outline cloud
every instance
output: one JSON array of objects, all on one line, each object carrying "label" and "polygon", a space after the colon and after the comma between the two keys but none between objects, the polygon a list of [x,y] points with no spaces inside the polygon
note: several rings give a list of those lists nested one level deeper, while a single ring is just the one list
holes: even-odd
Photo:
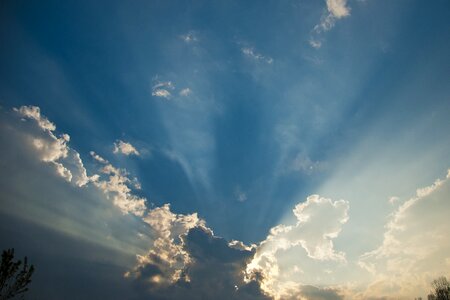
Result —
[{"label": "cloud", "polygon": [[247,200],[247,193],[241,189],[241,188],[239,185],[235,187],[235,189],[234,193],[236,197],[239,202],[243,202]]},{"label": "cloud", "polygon": [[[69,134],[61,134],[58,138],[55,134],[56,126],[45,117],[41,115],[39,107],[31,106],[22,106],[21,108],[13,110],[26,121],[30,119],[36,122],[39,130],[32,126],[25,128],[21,131],[29,146],[41,161],[48,163],[54,166],[56,174],[79,187],[83,187],[90,182],[104,193],[107,197],[112,199],[114,204],[124,213],[130,213],[138,216],[142,216],[146,210],[145,199],[137,196],[131,193],[132,190],[130,186],[139,187],[138,182],[129,178],[126,170],[119,169],[113,166],[107,161],[91,150],[91,154],[94,159],[104,165],[100,170],[100,174],[95,174],[91,176],[87,176],[87,171],[78,152],[67,145],[70,140]],[[137,150],[130,144],[119,141],[115,146],[117,150],[128,155],[132,153],[138,155]]]},{"label": "cloud", "polygon": [[349,16],[350,14],[350,9],[347,5],[347,0],[327,0],[326,2],[328,11],[336,18],[338,19]]},{"label": "cloud", "polygon": [[155,80],[154,78],[155,83],[152,87],[152,96],[165,98],[168,99],[172,96],[170,90],[174,90],[176,88],[175,87],[171,81],[164,81],[162,82],[157,80],[158,76],[157,75]]},{"label": "cloud", "polygon": [[312,35],[309,40],[310,45],[314,48],[319,49],[322,45],[322,41],[321,34],[330,30],[334,27],[337,20],[350,16],[350,9],[347,5],[347,0],[326,0],[327,10],[322,15],[319,23],[313,27]]},{"label": "cloud", "polygon": [[190,88],[185,88],[183,89],[179,92],[180,97],[181,96],[185,96],[183,97],[189,96],[192,92]]},{"label": "cloud", "polygon": [[242,48],[241,49],[242,53],[247,57],[248,57],[256,61],[264,62],[268,64],[272,64],[274,59],[268,56],[265,56],[255,51],[254,48],[248,47],[244,47]]},{"label": "cloud", "polygon": [[169,211],[169,207],[165,206],[162,211],[154,212],[158,215],[155,219],[155,224],[166,224],[159,228],[161,233],[165,233],[162,238],[165,242],[155,241],[153,250],[145,257],[141,258],[139,266],[132,272],[126,274],[129,278],[133,279],[139,288],[146,291],[146,295],[161,299],[261,299],[270,299],[262,293],[257,282],[253,281],[246,283],[243,279],[243,272],[247,263],[253,255],[255,251],[244,249],[239,249],[232,247],[222,238],[215,236],[211,230],[205,226],[204,222],[196,223],[199,219],[193,218],[187,224],[183,221],[178,231],[172,225],[179,223],[179,216],[175,215]]},{"label": "cloud", "polygon": [[306,153],[302,152],[300,152],[295,158],[290,165],[290,169],[293,171],[300,172],[304,174],[310,175],[314,173],[320,172],[326,169],[326,163],[322,161],[313,161]]},{"label": "cloud", "polygon": [[40,113],[40,108],[35,106],[21,106],[23,107],[13,109],[22,119],[25,122],[29,120],[35,121],[40,131],[31,127],[27,128],[23,133],[30,147],[34,148],[36,154],[41,161],[48,163],[54,166],[56,173],[67,181],[72,182],[80,187],[86,185],[89,181],[86,170],[80,157],[79,153],[68,146],[70,139],[68,134],[55,135],[56,126]]},{"label": "cloud", "polygon": [[100,156],[93,151],[90,151],[90,155],[97,161],[103,164],[108,164],[109,162],[105,159]]},{"label": "cloud", "polygon": [[35,106],[23,106],[18,109],[14,108],[15,111],[19,112],[22,116],[27,118],[36,120],[39,126],[40,127],[45,130],[52,131],[56,130],[56,126],[51,122],[44,116],[42,116],[40,112],[40,108]]},{"label": "cloud", "polygon": [[196,213],[189,215],[181,215],[175,214],[170,211],[170,205],[168,204],[149,211],[147,215],[142,220],[151,226],[153,239],[153,246],[145,256],[138,256],[138,263],[134,270],[126,274],[126,277],[134,277],[140,279],[145,277],[146,281],[150,282],[148,288],[159,288],[168,286],[180,280],[187,280],[184,274],[184,270],[191,260],[190,255],[184,250],[182,237],[192,228],[199,226],[204,226],[204,221],[199,219]]},{"label": "cloud", "polygon": [[102,191],[106,195],[108,199],[112,199],[114,204],[124,213],[129,213],[138,216],[143,216],[147,208],[145,198],[134,195],[130,186],[134,187],[135,189],[139,189],[140,185],[135,183],[135,180],[130,179],[126,170],[116,168],[103,158],[94,152],[91,152],[91,156],[96,160],[103,164],[102,168],[100,170],[101,174],[97,174],[91,177],[92,183]]},{"label": "cloud", "polygon": [[[287,270],[280,265],[280,260],[284,259],[287,251],[295,247],[299,247],[303,248],[303,260],[297,262],[305,265],[307,261],[314,262],[332,261],[345,263],[345,254],[341,252],[336,252],[334,248],[332,240],[338,236],[341,230],[342,225],[348,221],[348,215],[349,203],[343,200],[335,201],[315,195],[310,195],[305,202],[297,204],[293,210],[297,222],[293,225],[287,225],[281,224],[272,228],[267,238],[261,242],[252,261],[247,267],[246,274],[248,279],[254,279],[254,274],[258,274],[262,277],[261,284],[263,291],[277,299],[283,299],[291,297],[294,294],[300,293],[301,287],[301,282],[291,280]],[[297,258],[301,257],[298,249],[296,253]],[[299,270],[294,268],[293,272],[299,272]]]},{"label": "cloud", "polygon": [[193,31],[189,31],[189,32],[185,34],[180,36],[180,37],[184,42],[189,43],[197,42],[198,40],[197,34]]},{"label": "cloud", "polygon": [[362,294],[362,298],[376,296],[390,298],[413,298],[429,290],[430,281],[439,276],[450,276],[450,238],[448,234],[448,228],[450,228],[450,219],[448,215],[450,208],[450,170],[445,179],[437,181],[430,186],[417,190],[416,196],[404,202],[392,215],[386,226],[386,232],[381,246],[375,250],[362,255],[359,261],[359,266],[373,274],[373,281]]},{"label": "cloud", "polygon": [[319,40],[316,40],[312,38],[309,41],[310,45],[314,48],[318,49],[321,48],[322,44],[323,43]]},{"label": "cloud", "polygon": [[[81,155],[66,142],[63,149],[47,146],[62,136],[54,131],[49,131],[52,127],[38,125],[37,119],[25,117],[17,110],[11,111],[0,110],[0,163],[2,171],[0,177],[0,184],[2,191],[2,200],[0,204],[0,213],[14,219],[13,223],[3,222],[1,227],[17,228],[28,222],[33,230],[39,231],[45,228],[58,236],[64,236],[78,242],[83,241],[106,249],[112,249],[130,257],[138,251],[145,248],[138,244],[145,244],[146,239],[133,238],[132,230],[141,230],[142,226],[136,223],[132,216],[124,216],[112,201],[108,201],[101,190],[94,185],[91,181],[100,179],[100,175],[95,174],[90,177],[82,161]],[[36,147],[32,142],[38,138],[45,147]],[[67,155],[48,155],[48,152],[63,152]],[[39,236],[32,236],[33,243],[39,242]]]},{"label": "cloud", "polygon": [[[16,114],[10,119],[1,123],[1,140],[14,136],[14,141],[8,149],[9,156],[19,151],[27,151],[32,162],[42,162],[55,165],[56,170],[54,178],[62,177],[72,182],[83,177],[87,178],[86,188],[80,189],[77,185],[68,191],[70,185],[50,183],[53,188],[70,198],[70,203],[65,198],[56,203],[49,202],[62,197],[51,195],[48,201],[34,197],[24,215],[28,218],[36,218],[41,223],[52,228],[59,223],[58,230],[87,238],[91,241],[120,250],[127,254],[141,252],[136,249],[137,240],[149,237],[143,241],[150,241],[151,246],[147,253],[136,255],[137,261],[136,267],[124,274],[144,292],[143,299],[153,295],[160,299],[194,299],[198,297],[224,299],[268,299],[261,291],[256,281],[244,282],[244,271],[247,263],[253,256],[256,248],[237,241],[228,242],[214,234],[196,214],[178,214],[171,212],[169,204],[149,209],[145,198],[136,196],[133,189],[138,185],[137,179],[132,179],[126,170],[114,166],[108,161],[93,151],[89,154],[99,164],[98,173],[88,177],[85,168],[81,172],[73,166],[83,166],[79,153],[67,146],[69,139],[67,134],[59,138],[52,133],[57,127],[49,126],[50,122],[44,117],[30,119],[27,114],[18,116],[26,118],[22,123]],[[105,235],[102,230],[108,230],[109,226],[108,216],[114,216],[114,220],[123,219],[116,215],[116,210],[108,210],[115,206],[125,215],[131,214],[135,216],[132,228],[127,227],[128,231],[139,228],[138,235],[123,231],[118,240],[109,233]],[[38,147],[32,143],[37,137],[45,141]],[[90,225],[95,224],[93,228],[82,227],[86,222]],[[11,180],[10,176],[0,177],[2,184],[5,178]],[[132,240],[133,244],[122,245],[127,240]],[[45,170],[42,165],[36,164],[37,168]],[[146,232],[139,223],[146,224]],[[37,121],[47,120],[42,126]],[[37,176],[46,180],[49,176]],[[104,201],[103,195],[112,202]],[[2,167],[5,158],[1,155]],[[22,194],[23,182],[19,186]],[[40,110],[31,108],[32,113]],[[9,165],[8,170],[16,167]],[[108,208],[106,215],[101,214]],[[23,158],[22,152],[17,157]],[[26,165],[22,170],[29,170]],[[30,192],[35,195],[35,189]],[[56,143],[52,147],[49,143]],[[28,176],[28,172],[23,173]]]},{"label": "cloud", "polygon": [[123,140],[119,140],[114,143],[114,148],[113,153],[118,154],[116,153],[120,153],[128,156],[130,155],[134,155],[139,156],[140,154],[138,150],[131,144],[127,142],[121,141]]},{"label": "cloud", "polygon": [[333,289],[329,288],[319,288],[314,286],[308,285],[306,285],[301,287],[300,294],[302,296],[306,299],[311,300],[340,300],[345,298],[339,294],[339,292]]},{"label": "cloud", "polygon": [[168,99],[171,97],[171,93],[167,90],[163,89],[157,89],[152,92],[152,96],[160,97]]}]

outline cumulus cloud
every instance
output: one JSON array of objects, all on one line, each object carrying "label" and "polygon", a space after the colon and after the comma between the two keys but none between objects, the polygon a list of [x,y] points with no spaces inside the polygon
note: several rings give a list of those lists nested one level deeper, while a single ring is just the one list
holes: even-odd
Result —
[{"label": "cumulus cloud", "polygon": [[134,195],[130,186],[138,189],[140,185],[135,183],[134,180],[130,179],[126,170],[120,169],[115,167],[103,158],[94,152],[91,152],[91,156],[96,160],[103,164],[102,168],[100,169],[101,175],[97,174],[91,177],[92,183],[97,187],[110,199],[112,199],[114,204],[124,213],[129,213],[138,216],[143,216],[146,210],[146,200],[145,198]]},{"label": "cumulus cloud", "polygon": [[[182,237],[187,234],[190,229],[199,226],[204,226],[204,221],[198,218],[196,213],[189,215],[178,215],[170,211],[170,205],[168,204],[149,211],[147,215],[142,220],[150,225],[154,239],[153,246],[145,256],[138,256],[138,263],[134,271],[126,274],[126,276],[133,276],[136,278],[145,278],[157,288],[166,287],[180,280],[189,280],[185,276],[184,271],[186,267],[192,260],[184,248]],[[148,288],[152,288],[151,284]]]},{"label": "cumulus cloud", "polygon": [[[252,250],[230,247],[228,243],[222,238],[215,236],[211,230],[201,221],[191,215],[188,222],[180,220],[180,215],[175,215],[169,211],[170,207],[166,206],[155,212],[157,214],[154,225],[158,224],[159,229],[153,228],[164,233],[162,238],[164,242],[155,241],[153,250],[146,256],[140,258],[138,267],[126,275],[134,280],[140,289],[146,290],[147,295],[160,299],[262,299],[270,299],[262,293],[256,281],[244,282],[243,274],[246,264],[254,254]],[[164,224],[162,229],[160,224]]]},{"label": "cumulus cloud", "polygon": [[242,48],[241,49],[242,53],[247,57],[252,59],[256,61],[264,62],[268,64],[272,64],[274,59],[268,56],[265,56],[257,52],[256,51],[254,48],[250,47],[244,47]]},{"label": "cumulus cloud", "polygon": [[347,0],[327,0],[326,2],[329,13],[333,15],[337,19],[349,16],[350,14],[350,9],[347,5]]},{"label": "cumulus cloud", "polygon": [[322,39],[320,35],[324,32],[331,30],[334,27],[337,20],[350,16],[350,9],[347,5],[347,0],[326,0],[327,9],[322,15],[319,23],[313,27],[312,35],[309,40],[310,45],[314,48],[319,49],[322,45]]},{"label": "cumulus cloud", "polygon": [[[332,240],[338,236],[341,230],[342,225],[348,221],[348,215],[349,203],[343,200],[335,201],[315,195],[310,195],[306,201],[295,206],[293,212],[297,220],[294,225],[286,225],[282,224],[272,228],[267,238],[261,242],[252,261],[247,267],[247,279],[254,279],[255,274],[262,277],[261,286],[263,291],[277,299],[286,299],[301,292],[301,282],[289,280],[287,272],[280,267],[279,260],[283,258],[287,251],[295,247],[301,247],[306,255],[300,263],[306,263],[307,260],[314,261],[328,261],[345,262],[345,255],[341,252],[337,252],[334,248]],[[298,268],[291,271],[300,272]],[[297,251],[297,258],[301,252]]]},{"label": "cumulus cloud", "polygon": [[35,106],[23,106],[19,108],[14,108],[14,110],[25,122],[29,120],[34,121],[40,130],[34,130],[30,127],[28,132],[23,132],[29,144],[35,151],[41,161],[48,163],[54,166],[57,174],[64,178],[67,182],[72,182],[78,186],[84,186],[90,181],[80,156],[78,152],[68,146],[71,137],[67,134],[56,135],[56,126],[45,117],[41,115],[40,108]]},{"label": "cumulus cloud", "polygon": [[128,156],[130,155],[134,155],[139,156],[140,154],[138,150],[131,144],[127,142],[121,141],[123,140],[119,140],[114,143],[114,148],[113,153],[117,154],[120,153]]},{"label": "cumulus cloud", "polygon": [[[146,210],[145,199],[137,196],[132,193],[132,187],[139,188],[139,182],[135,179],[130,179],[128,174],[125,170],[117,168],[112,165],[106,160],[91,150],[91,156],[103,165],[100,170],[100,174],[96,174],[89,176],[79,153],[68,145],[71,137],[67,134],[56,135],[56,126],[40,113],[39,107],[31,106],[23,106],[18,109],[13,109],[25,122],[29,120],[36,122],[38,131],[35,127],[31,126],[21,131],[25,140],[38,158],[40,160],[54,166],[57,175],[79,187],[85,186],[90,182],[99,189],[109,198],[113,200],[113,204],[117,206],[123,213],[130,213],[138,216],[142,216]],[[120,141],[115,145],[117,150],[127,155],[132,154],[139,154],[135,148],[130,144]]]},{"label": "cumulus cloud", "polygon": [[[147,225],[148,233],[135,235],[148,237],[152,245],[146,254],[137,256],[137,265],[125,275],[141,288],[144,298],[154,296],[161,299],[211,298],[224,299],[268,299],[261,291],[257,281],[244,282],[244,274],[245,266],[255,252],[255,246],[248,246],[238,241],[228,242],[216,236],[196,214],[178,214],[171,212],[169,204],[149,209],[145,198],[135,195],[134,189],[140,188],[136,178],[131,178],[126,170],[113,166],[110,162],[93,151],[89,153],[98,164],[98,173],[89,177],[78,153],[68,146],[69,136],[64,134],[58,137],[54,134],[55,126],[39,113],[39,109],[32,108],[15,111],[26,121],[22,122],[17,118],[12,118],[17,124],[2,122],[2,140],[12,135],[7,132],[14,131],[14,138],[20,137],[21,145],[30,155],[33,161],[41,161],[55,166],[55,174],[80,186],[89,184],[89,188],[71,190],[87,193],[92,197],[97,197],[103,193],[122,213],[137,216],[141,223]],[[117,240],[109,239],[113,244],[124,251],[130,251],[130,245],[123,248]],[[63,226],[63,230],[72,231],[72,227]],[[104,205],[104,201],[97,199],[97,203]],[[57,212],[53,218],[61,218]],[[109,238],[102,239],[102,243],[106,243]],[[42,206],[38,211],[45,210]],[[37,138],[40,142],[34,142]]]},{"label": "cumulus cloud", "polygon": [[56,126],[51,122],[44,116],[42,116],[40,112],[40,108],[35,106],[23,106],[18,109],[14,108],[15,111],[19,112],[22,116],[30,119],[34,119],[42,129],[50,131],[52,131],[56,130]]},{"label": "cumulus cloud", "polygon": [[359,296],[363,298],[378,296],[390,299],[405,298],[414,298],[429,290],[431,280],[440,276],[450,276],[450,238],[448,234],[448,228],[450,228],[450,219],[448,215],[450,208],[450,170],[445,179],[437,181],[430,186],[417,190],[416,196],[404,202],[392,215],[387,225],[382,245],[375,250],[364,254],[359,261],[359,266],[373,274],[373,281],[365,291]]}]

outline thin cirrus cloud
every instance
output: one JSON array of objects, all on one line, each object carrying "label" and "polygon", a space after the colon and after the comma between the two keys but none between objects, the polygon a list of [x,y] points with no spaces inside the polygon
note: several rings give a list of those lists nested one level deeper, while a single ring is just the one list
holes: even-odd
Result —
[{"label": "thin cirrus cloud", "polygon": [[268,64],[272,64],[274,60],[273,59],[272,57],[267,56],[263,55],[255,50],[253,47],[243,47],[242,49],[241,47],[241,52],[247,57],[255,61],[259,62],[263,62]]}]

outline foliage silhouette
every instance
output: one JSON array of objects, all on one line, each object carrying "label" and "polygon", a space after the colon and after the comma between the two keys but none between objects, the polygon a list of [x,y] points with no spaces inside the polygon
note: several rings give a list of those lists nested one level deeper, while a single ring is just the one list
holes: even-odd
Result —
[{"label": "foliage silhouette", "polygon": [[23,265],[21,259],[14,263],[14,249],[8,249],[3,251],[1,259],[0,272],[0,300],[12,299],[17,296],[23,299],[24,293],[28,290],[27,285],[31,283],[31,277],[34,271],[34,266],[32,265],[28,266],[27,257],[24,258]]},{"label": "foliage silhouette", "polygon": [[434,282],[431,283],[433,290],[428,296],[428,300],[450,300],[450,284],[446,277],[442,276],[432,281]]}]

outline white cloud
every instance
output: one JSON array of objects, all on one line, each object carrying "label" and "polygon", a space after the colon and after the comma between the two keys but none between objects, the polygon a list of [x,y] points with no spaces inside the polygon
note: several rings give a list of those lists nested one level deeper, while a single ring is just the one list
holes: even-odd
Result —
[{"label": "white cloud", "polygon": [[168,99],[171,97],[171,93],[167,90],[163,89],[157,89],[152,92],[152,96],[160,97]]},{"label": "white cloud", "polygon": [[56,170],[57,174],[65,179],[66,181],[71,182],[73,177],[71,171],[66,168],[65,168],[63,164],[56,162],[54,162],[54,163]]},{"label": "white cloud", "polygon": [[44,116],[42,116],[40,112],[40,108],[35,106],[23,106],[18,109],[14,107],[14,110],[18,112],[24,117],[25,117],[36,120],[38,124],[42,129],[50,131],[54,131],[57,127]]},{"label": "white cloud", "polygon": [[87,184],[89,180],[87,173],[80,156],[79,153],[68,146],[71,137],[67,134],[61,134],[59,137],[55,135],[56,126],[40,113],[40,108],[35,106],[23,106],[18,109],[14,107],[14,111],[18,113],[25,120],[30,119],[35,121],[41,131],[24,133],[26,134],[26,139],[33,148],[41,161],[49,163],[55,167],[56,173],[67,181],[72,182],[76,185],[81,187]]},{"label": "white cloud", "polygon": [[347,0],[327,0],[326,2],[328,11],[336,18],[342,18],[350,15],[350,9],[347,5]]},{"label": "white cloud", "polygon": [[186,236],[190,229],[200,226],[206,228],[203,220],[199,219],[196,213],[187,215],[175,214],[170,211],[170,205],[166,204],[151,210],[143,217],[143,221],[151,226],[154,240],[152,247],[146,255],[137,255],[138,262],[134,270],[126,273],[126,277],[132,276],[136,277],[140,277],[143,270],[148,266],[156,267],[159,271],[149,276],[149,283],[157,286],[158,288],[165,287],[180,280],[187,281],[190,279],[182,276],[185,269],[192,260],[188,253],[184,248],[183,236]]},{"label": "white cloud", "polygon": [[417,190],[417,195],[406,201],[395,211],[387,225],[382,244],[379,248],[362,256],[359,262],[360,266],[373,274],[373,280],[366,290],[360,294],[360,298],[366,298],[376,296],[390,299],[407,298],[413,298],[426,293],[429,289],[431,280],[440,276],[450,276],[450,272],[446,262],[450,260],[450,237],[448,233],[450,226],[450,219],[448,215],[450,211],[450,178],[449,173],[445,180],[437,180],[433,185]]},{"label": "white cloud", "polygon": [[[67,145],[70,140],[69,134],[61,134],[59,138],[55,134],[56,126],[45,117],[41,115],[39,107],[29,106],[24,106],[18,109],[13,109],[26,119],[35,120],[41,131],[35,132],[25,132],[25,138],[34,150],[40,160],[54,166],[56,174],[79,187],[82,187],[91,182],[103,192],[108,198],[112,198],[114,204],[124,213],[130,213],[138,216],[142,216],[146,209],[145,203],[146,199],[132,194],[129,185],[139,188],[139,183],[129,178],[126,171],[114,167],[107,161],[91,150],[92,157],[104,165],[101,170],[102,174],[107,176],[106,180],[100,175],[96,174],[89,177],[79,153]],[[133,154],[138,155],[137,150],[130,144],[119,141],[116,145],[116,150],[127,155]]]},{"label": "white cloud", "polygon": [[399,202],[400,198],[395,196],[391,196],[390,198],[389,196],[388,202],[392,205],[393,205],[398,202]]},{"label": "white cloud", "polygon": [[109,162],[105,159],[94,152],[95,151],[90,151],[90,155],[97,161],[103,164],[108,164]]},{"label": "white cloud", "polygon": [[133,194],[130,186],[139,187],[139,184],[135,184],[135,180],[130,179],[126,171],[115,167],[94,152],[91,152],[92,157],[104,165],[101,169],[102,176],[97,174],[91,177],[91,180],[95,186],[99,188],[108,198],[112,198],[113,202],[124,214],[129,213],[138,216],[143,216],[147,208],[146,205],[146,199],[142,197],[139,197]]},{"label": "white cloud", "polygon": [[296,205],[293,211],[297,221],[294,225],[279,225],[272,228],[267,238],[260,243],[253,259],[246,268],[247,279],[253,279],[258,273],[262,277],[261,288],[276,299],[283,299],[292,294],[299,292],[301,282],[289,280],[291,273],[300,273],[293,269],[289,271],[281,265],[280,260],[284,260],[286,252],[290,249],[296,247],[302,247],[304,255],[301,251],[296,250],[296,259],[302,257],[299,261],[293,260],[300,265],[305,265],[316,262],[332,261],[344,263],[345,259],[344,253],[335,251],[332,240],[339,235],[342,225],[347,222],[349,203],[343,200],[334,201],[316,195],[312,195],[307,198],[306,202]]},{"label": "white cloud", "polygon": [[121,141],[123,140],[119,140],[114,143],[114,148],[113,153],[117,154],[120,153],[128,156],[130,155],[134,155],[139,156],[140,154],[138,150],[131,144],[127,142]]},{"label": "white cloud", "polygon": [[272,64],[274,59],[268,56],[265,56],[255,51],[254,48],[248,47],[244,47],[240,49],[244,55],[256,61],[259,61],[264,62],[268,64]]},{"label": "white cloud", "polygon": [[309,41],[310,45],[314,48],[318,49],[322,46],[322,42],[320,40],[316,40],[312,38]]},{"label": "white cloud", "polygon": [[197,42],[198,40],[198,38],[195,32],[193,31],[189,31],[189,32],[185,34],[180,36],[183,41],[187,43]]},{"label": "white cloud", "polygon": [[295,171],[310,175],[314,173],[323,171],[326,167],[326,163],[322,161],[313,161],[306,153],[302,152],[300,152],[295,158],[290,165],[290,170]]},{"label": "white cloud", "polygon": [[314,26],[312,35],[309,40],[309,44],[314,48],[319,49],[322,45],[322,39],[319,37],[322,33],[330,30],[334,27],[337,20],[350,16],[350,9],[347,5],[347,0],[326,0],[327,11],[322,14],[320,21],[317,25]]},{"label": "white cloud", "polygon": [[168,99],[172,96],[170,90],[174,90],[176,88],[175,87],[171,81],[164,81],[162,82],[157,80],[158,76],[155,76],[155,83],[152,87],[152,96],[165,98]]},{"label": "white cloud", "polygon": [[235,187],[235,189],[234,193],[236,197],[239,202],[243,202],[247,200],[247,196],[246,192],[242,190],[240,186],[239,185]]},{"label": "white cloud", "polygon": [[185,96],[185,97],[190,95],[192,92],[190,88],[185,88],[183,89],[179,92],[180,97],[181,96]]}]

